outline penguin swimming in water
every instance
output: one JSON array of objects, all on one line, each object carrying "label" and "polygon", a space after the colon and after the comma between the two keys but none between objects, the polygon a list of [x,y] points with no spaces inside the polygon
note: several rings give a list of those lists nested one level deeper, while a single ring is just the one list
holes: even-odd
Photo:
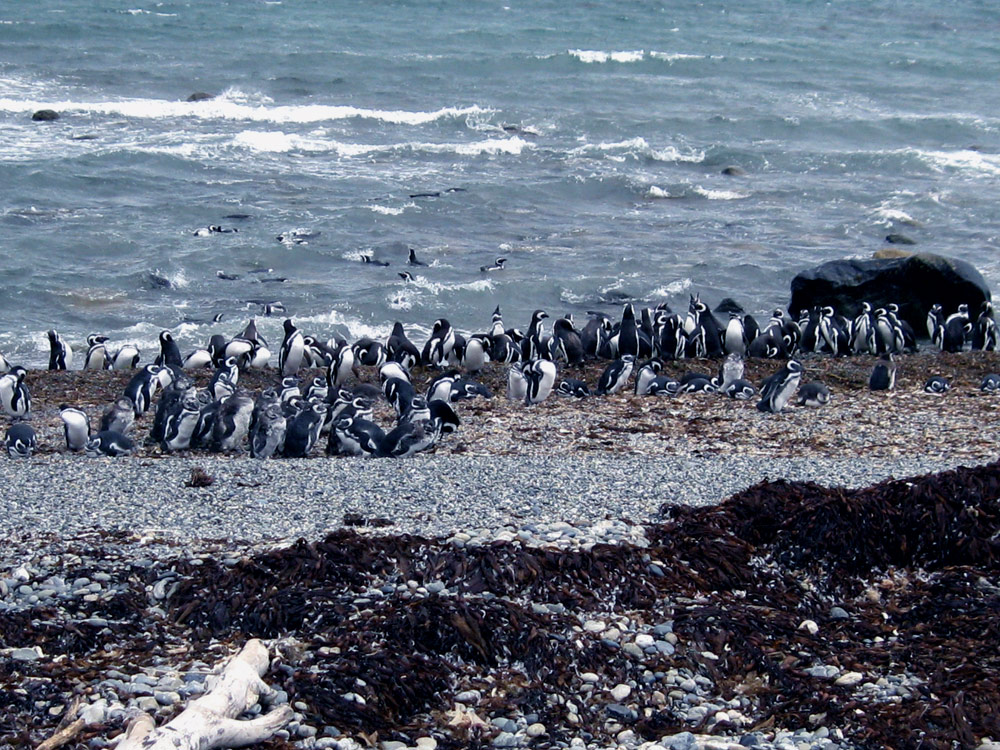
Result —
[{"label": "penguin swimming in water", "polygon": [[14,423],[7,430],[4,443],[9,458],[29,458],[37,448],[37,438],[34,430],[31,426],[24,423]]},{"label": "penguin swimming in water", "polygon": [[136,449],[135,442],[125,435],[111,430],[98,432],[88,443],[86,450],[87,455],[93,457],[116,457],[132,455]]},{"label": "penguin swimming in water", "polygon": [[387,261],[378,260],[369,255],[364,254],[360,256],[363,263],[381,267],[387,267],[391,264]]},{"label": "penguin swimming in water", "polygon": [[949,381],[943,377],[939,376],[931,376],[926,382],[923,388],[924,392],[934,394],[943,394],[950,390],[951,385]]},{"label": "penguin swimming in water", "polygon": [[20,366],[14,366],[4,375],[0,377],[0,405],[5,413],[16,419],[23,419],[28,417],[31,409],[31,402],[30,393],[25,382],[26,370]]},{"label": "penguin swimming in water", "polygon": [[504,269],[507,259],[503,257],[498,257],[493,265],[487,266],[483,266],[480,268],[480,272],[487,273],[505,270]]},{"label": "penguin swimming in water", "polygon": [[71,369],[73,360],[73,350],[57,332],[53,329],[47,332],[50,346],[49,370],[66,370]]},{"label": "penguin swimming in water", "polygon": [[802,377],[803,367],[797,360],[792,359],[787,362],[785,366],[764,380],[760,389],[761,399],[756,406],[761,412],[780,413],[797,390]]},{"label": "penguin swimming in water", "polygon": [[596,391],[597,396],[613,394],[624,387],[632,373],[636,358],[630,354],[625,354],[608,365],[601,374]]},{"label": "penguin swimming in water", "polygon": [[816,407],[823,406],[829,403],[831,398],[830,392],[826,385],[818,381],[813,381],[803,384],[798,390],[796,403],[800,406]]},{"label": "penguin swimming in water", "polygon": [[427,264],[417,259],[414,247],[413,249],[411,246],[408,250],[408,264],[412,266],[427,266]]},{"label": "penguin swimming in water", "polygon": [[91,436],[89,418],[86,413],[79,409],[64,405],[60,409],[60,416],[64,424],[64,433],[68,451],[77,452],[84,451]]},{"label": "penguin swimming in water", "polygon": [[873,391],[892,390],[895,384],[896,370],[897,366],[894,360],[893,354],[889,353],[881,356],[879,361],[874,367],[869,380],[869,388]]}]

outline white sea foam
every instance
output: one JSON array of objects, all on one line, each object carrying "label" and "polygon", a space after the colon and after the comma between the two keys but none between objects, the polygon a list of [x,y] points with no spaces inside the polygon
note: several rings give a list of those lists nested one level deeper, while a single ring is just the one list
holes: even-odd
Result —
[{"label": "white sea foam", "polygon": [[387,206],[375,203],[367,204],[366,207],[373,212],[385,215],[395,216],[403,214],[406,210],[406,209],[416,207],[416,203],[412,202],[408,202],[402,206],[396,207]]},{"label": "white sea foam", "polygon": [[295,321],[297,326],[311,328],[318,326],[339,326],[347,329],[350,338],[355,339],[363,337],[368,337],[379,340],[383,340],[387,338],[392,328],[391,324],[384,324],[374,325],[332,308],[329,312],[297,317]]},{"label": "white sea foam", "polygon": [[673,197],[668,191],[654,185],[649,187],[646,193],[646,197],[652,199],[667,199]]},{"label": "white sea foam", "polygon": [[1000,155],[983,153],[978,151],[966,149],[955,151],[930,151],[916,150],[915,153],[934,168],[943,171],[951,169],[995,176],[1000,176]]},{"label": "white sea foam", "polygon": [[672,53],[657,51],[651,51],[649,54],[650,58],[668,62],[673,62],[677,61],[706,59],[705,55],[698,54],[676,53]]},{"label": "white sea foam", "polygon": [[317,153],[331,152],[346,158],[363,156],[373,153],[405,151],[420,153],[453,154],[468,156],[508,154],[517,156],[525,149],[534,147],[520,137],[492,138],[464,143],[452,143],[408,142],[384,144],[358,144],[302,136],[281,131],[247,131],[239,132],[233,139],[233,146],[261,153],[286,153],[292,151],[305,151]]},{"label": "white sea foam", "polygon": [[624,63],[637,62],[643,59],[645,54],[643,50],[619,51],[609,51],[572,49],[567,52],[584,63],[604,63],[611,62]]},{"label": "white sea foam", "polygon": [[596,151],[612,154],[622,152],[657,161],[674,162],[701,163],[705,157],[705,151],[694,149],[685,152],[673,146],[667,146],[663,148],[654,148],[641,136],[625,140],[612,142],[602,142],[595,144],[586,144],[575,149],[570,153],[581,154]]},{"label": "white sea foam", "polygon": [[650,296],[654,298],[661,297],[669,297],[681,294],[691,288],[693,281],[689,278],[684,278],[657,288],[652,291]]},{"label": "white sea foam", "polygon": [[749,193],[732,190],[719,190],[707,189],[700,186],[694,186],[693,192],[709,200],[739,200],[748,198],[750,195]]},{"label": "white sea foam", "polygon": [[887,200],[872,211],[872,215],[886,224],[905,224],[913,226],[918,226],[920,222],[916,220],[908,213],[900,209],[892,207]]}]

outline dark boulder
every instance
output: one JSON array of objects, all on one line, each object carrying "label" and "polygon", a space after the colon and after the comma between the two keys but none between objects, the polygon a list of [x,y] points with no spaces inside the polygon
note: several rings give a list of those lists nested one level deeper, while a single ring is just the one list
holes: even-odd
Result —
[{"label": "dark boulder", "polygon": [[726,297],[721,300],[714,310],[714,312],[723,314],[736,313],[742,315],[745,313],[744,308],[738,303],[730,297]]},{"label": "dark boulder", "polygon": [[195,92],[188,96],[186,100],[188,102],[195,102],[209,100],[213,99],[214,95],[204,92]]},{"label": "dark boulder", "polygon": [[33,121],[51,121],[58,120],[60,116],[58,112],[50,109],[42,109],[33,113],[32,118]]},{"label": "dark boulder", "polygon": [[969,262],[927,253],[920,253],[904,257],[863,260],[848,259],[831,261],[800,273],[791,281],[791,300],[787,309],[793,316],[816,305],[831,305],[841,314],[852,317],[860,312],[862,302],[869,301],[875,309],[894,302],[900,305],[900,315],[918,331],[925,331],[927,310],[934,304],[941,303],[946,314],[955,311],[960,303],[967,303],[972,311],[978,310],[982,301],[991,299],[991,293],[983,276]]}]

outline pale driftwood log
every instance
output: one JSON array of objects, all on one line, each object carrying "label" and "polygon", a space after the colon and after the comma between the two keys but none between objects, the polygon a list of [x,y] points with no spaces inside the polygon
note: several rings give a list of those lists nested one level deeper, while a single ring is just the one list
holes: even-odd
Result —
[{"label": "pale driftwood log", "polygon": [[244,747],[267,739],[291,720],[293,712],[290,706],[285,705],[255,719],[241,721],[234,718],[257,702],[260,696],[272,694],[272,690],[261,678],[269,668],[268,650],[258,639],[251,639],[223,670],[215,683],[205,695],[193,701],[174,719],[157,729],[153,719],[144,713],[132,721],[123,739],[118,745],[118,750],[208,750],[219,747]]}]

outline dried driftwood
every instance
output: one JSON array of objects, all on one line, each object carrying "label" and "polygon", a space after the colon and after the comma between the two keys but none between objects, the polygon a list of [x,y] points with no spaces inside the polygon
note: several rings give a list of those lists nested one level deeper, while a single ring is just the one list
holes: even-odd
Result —
[{"label": "dried driftwood", "polygon": [[122,742],[118,746],[119,750],[207,750],[218,747],[244,747],[267,739],[291,720],[293,713],[288,704],[252,720],[236,720],[237,716],[256,703],[261,695],[269,695],[273,690],[260,679],[269,669],[268,650],[259,639],[251,639],[225,668],[209,692],[192,702],[174,719],[157,729],[153,719],[147,714],[142,714],[131,723]]}]

